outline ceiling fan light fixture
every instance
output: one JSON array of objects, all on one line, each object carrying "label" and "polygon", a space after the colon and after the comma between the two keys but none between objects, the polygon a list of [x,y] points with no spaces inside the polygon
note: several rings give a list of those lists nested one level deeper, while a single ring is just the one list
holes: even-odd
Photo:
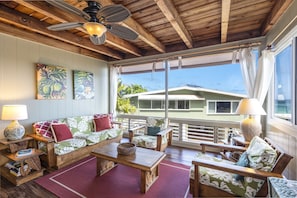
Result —
[{"label": "ceiling fan light fixture", "polygon": [[107,31],[106,27],[102,24],[95,22],[88,22],[83,25],[83,26],[87,31],[90,36],[96,36],[100,37]]}]

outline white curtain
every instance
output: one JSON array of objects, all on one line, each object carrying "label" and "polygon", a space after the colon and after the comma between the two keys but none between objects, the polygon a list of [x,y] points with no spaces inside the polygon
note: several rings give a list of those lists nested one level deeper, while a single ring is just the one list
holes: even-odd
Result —
[{"label": "white curtain", "polygon": [[259,101],[261,105],[263,105],[271,80],[274,70],[274,58],[273,53],[267,50],[263,50],[258,62],[258,69],[256,69],[256,59],[252,51],[253,50],[249,48],[245,48],[245,49],[240,50],[239,55],[241,69],[245,85],[248,95],[249,98],[257,98]]},{"label": "white curtain", "polygon": [[113,118],[115,118],[117,113],[116,111],[117,97],[118,80],[118,68],[116,67],[110,67],[110,113],[114,114],[113,115]]},{"label": "white curtain", "polygon": [[265,98],[269,88],[270,84],[274,71],[274,58],[273,53],[268,50],[263,50],[262,53],[262,55],[259,60],[258,65],[258,70],[256,76],[254,87],[254,92],[253,97],[258,99],[261,105],[263,105]]},{"label": "white curtain", "polygon": [[249,98],[253,97],[253,93],[254,85],[256,74],[256,60],[251,48],[244,48],[239,51],[239,58],[241,69],[242,74],[243,78],[247,93]]}]

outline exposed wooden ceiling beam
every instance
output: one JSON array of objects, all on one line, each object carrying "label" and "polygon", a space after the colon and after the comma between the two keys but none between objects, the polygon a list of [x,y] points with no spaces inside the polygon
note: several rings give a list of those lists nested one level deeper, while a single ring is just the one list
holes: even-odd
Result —
[{"label": "exposed wooden ceiling beam", "polygon": [[67,51],[83,55],[106,61],[108,61],[108,57],[102,54],[96,52],[81,48],[81,47],[66,43],[67,42],[62,42],[58,40],[45,36],[39,34],[34,32],[23,30],[15,26],[0,22],[0,32],[3,33],[23,39],[28,40],[41,44],[58,48]]},{"label": "exposed wooden ceiling beam", "polygon": [[284,12],[291,4],[294,1],[292,0],[277,0],[275,5],[269,15],[266,19],[267,20],[263,23],[262,30],[262,35],[266,35],[267,32],[271,29],[273,25],[275,25],[277,21],[278,21],[280,17]]},{"label": "exposed wooden ceiling beam", "polygon": [[102,45],[98,46],[93,45],[88,38],[84,38],[77,36],[76,36],[69,32],[64,31],[62,32],[54,32],[50,31],[46,28],[48,24],[44,22],[42,22],[34,18],[18,12],[14,10],[8,8],[2,5],[0,5],[0,21],[19,27],[24,29],[24,31],[28,30],[32,32],[34,32],[62,41],[93,51],[99,53],[112,57],[116,59],[122,59],[123,57],[121,54],[109,48]]},{"label": "exposed wooden ceiling beam", "polygon": [[176,31],[188,48],[193,48],[193,42],[190,34],[184,24],[175,7],[171,0],[155,0],[155,1],[159,8]]},{"label": "exposed wooden ceiling beam", "polygon": [[[140,39],[160,52],[164,53],[166,52],[165,47],[160,41],[159,41],[150,33],[137,22],[131,17],[130,17],[120,24],[131,29],[136,32],[139,36],[138,38]],[[98,0],[102,6],[111,5],[115,4],[110,0]]]},{"label": "exposed wooden ceiling beam", "polygon": [[231,0],[222,0],[222,5],[221,22],[221,43],[225,43],[227,41],[227,37],[229,21],[230,14]]},{"label": "exposed wooden ceiling beam", "polygon": [[[83,18],[71,13],[67,12],[65,15],[65,11],[61,11],[60,9],[53,7],[55,6],[47,5],[50,7],[45,7],[45,2],[32,1],[16,0],[15,0],[16,2],[33,10],[35,10],[41,13],[46,16],[48,16],[53,19],[62,22],[72,22],[77,21],[82,22],[86,22]],[[111,34],[107,32],[107,38],[106,43],[107,43],[126,52],[130,53],[137,56],[141,56],[142,54],[140,50],[136,47],[130,43]],[[82,28],[76,28],[84,33],[88,33]]]}]

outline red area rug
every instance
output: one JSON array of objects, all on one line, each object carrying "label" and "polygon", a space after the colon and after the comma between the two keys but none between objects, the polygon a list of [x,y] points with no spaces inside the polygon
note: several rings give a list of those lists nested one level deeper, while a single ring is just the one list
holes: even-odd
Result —
[{"label": "red area rug", "polygon": [[188,195],[189,181],[189,167],[179,164],[164,160],[160,163],[159,177],[157,180],[145,194],[140,193],[140,170],[121,165],[119,165],[107,173],[102,176],[96,176],[96,158],[93,157],[89,157],[74,164],[39,178],[34,181],[56,195],[65,198],[86,197],[90,198],[94,197],[113,198],[121,197],[122,198],[178,198],[191,197]]}]

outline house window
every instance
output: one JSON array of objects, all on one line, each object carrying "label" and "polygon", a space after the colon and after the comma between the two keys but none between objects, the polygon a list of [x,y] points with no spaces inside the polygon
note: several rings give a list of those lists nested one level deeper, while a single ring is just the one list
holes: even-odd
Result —
[{"label": "house window", "polygon": [[236,110],[239,103],[239,101],[208,101],[207,103],[207,110],[208,114],[234,114]]},{"label": "house window", "polygon": [[289,121],[293,120],[292,119],[292,87],[293,83],[292,78],[293,69],[292,58],[292,45],[290,45],[275,55],[275,61],[274,84],[274,117]]},{"label": "house window", "polygon": [[189,109],[189,101],[187,100],[178,100],[177,102],[178,106],[177,104],[178,108],[179,109]]}]

